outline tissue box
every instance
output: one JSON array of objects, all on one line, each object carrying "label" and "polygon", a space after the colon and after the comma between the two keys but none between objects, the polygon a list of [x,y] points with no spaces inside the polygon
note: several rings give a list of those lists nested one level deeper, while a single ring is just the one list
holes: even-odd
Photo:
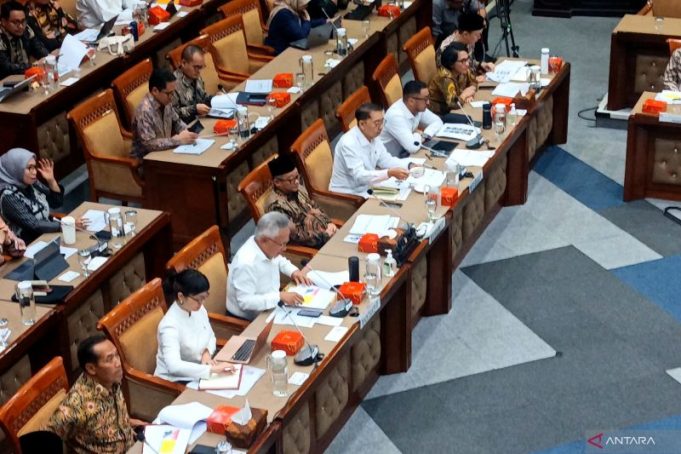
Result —
[{"label": "tissue box", "polygon": [[24,73],[24,77],[27,79],[33,76],[36,76],[34,81],[39,82],[45,78],[46,74],[45,70],[43,68],[39,67],[29,67]]},{"label": "tissue box", "polygon": [[352,301],[353,304],[358,305],[361,303],[365,290],[366,284],[359,282],[345,282],[339,287],[338,291],[342,296]]},{"label": "tissue box", "polygon": [[441,201],[441,205],[446,206],[453,207],[458,199],[458,188],[454,187],[443,187],[440,189]]},{"label": "tissue box", "polygon": [[275,336],[271,342],[271,346],[272,350],[284,350],[288,356],[293,356],[304,346],[304,340],[301,334],[298,331],[282,330]]},{"label": "tissue box", "polygon": [[242,449],[247,449],[252,445],[255,440],[265,428],[267,423],[267,410],[252,408],[251,407],[252,417],[245,426],[243,425],[232,422],[226,428],[225,433],[227,441],[235,447]]},{"label": "tissue box", "polygon": [[395,5],[383,5],[378,8],[378,15],[383,17],[387,17],[396,18],[400,16],[401,11],[399,7]]},{"label": "tissue box", "polygon": [[218,434],[223,434],[226,428],[231,422],[231,416],[240,410],[240,408],[226,405],[223,405],[216,407],[212,414],[207,419],[207,431]]},{"label": "tissue box", "polygon": [[170,18],[170,14],[164,9],[158,6],[154,6],[148,10],[148,21],[150,25],[157,25],[162,22],[167,22]]},{"label": "tissue box", "polygon": [[513,104],[513,100],[512,98],[504,97],[496,97],[498,98],[494,98],[491,102],[492,106],[492,110],[491,112],[493,116],[495,112],[495,106],[498,104],[502,104],[506,106],[506,112],[507,114],[510,110],[512,102]]},{"label": "tissue box", "polygon": [[378,246],[379,238],[377,234],[367,233],[362,236],[359,241],[358,246],[358,252],[374,253],[378,252]]},{"label": "tissue box", "polygon": [[273,87],[278,88],[289,88],[293,86],[293,73],[279,73],[274,76],[273,81]]},{"label": "tissue box", "polygon": [[216,134],[229,134],[230,130],[236,127],[236,120],[232,119],[230,120],[221,120],[217,120],[212,131]]},{"label": "tissue box", "polygon": [[291,100],[290,94],[286,92],[273,92],[268,95],[268,102],[270,98],[275,100],[275,105],[278,109],[279,108],[283,107],[288,104]]},{"label": "tissue box", "polygon": [[663,101],[659,101],[652,99],[648,99],[644,101],[642,109],[644,113],[654,114],[658,114],[662,112],[666,112],[667,108],[667,103]]}]

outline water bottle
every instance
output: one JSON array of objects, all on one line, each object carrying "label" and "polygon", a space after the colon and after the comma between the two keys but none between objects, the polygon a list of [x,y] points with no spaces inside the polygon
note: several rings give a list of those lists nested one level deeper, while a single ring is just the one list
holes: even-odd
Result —
[{"label": "water bottle", "polygon": [[348,48],[347,33],[345,28],[337,28],[337,54],[342,57],[347,56],[348,52]]},{"label": "water bottle", "polygon": [[495,104],[494,125],[494,131],[499,139],[505,133],[506,125],[506,119],[505,104]]},{"label": "water bottle", "polygon": [[32,285],[30,281],[20,281],[16,287],[16,295],[20,308],[21,322],[23,325],[30,326],[36,323],[36,312],[35,299]]},{"label": "water bottle", "polygon": [[381,271],[380,264],[380,255],[376,253],[371,253],[367,255],[365,267],[365,280],[367,291],[370,296],[376,296],[380,294]]},{"label": "water bottle", "polygon": [[241,139],[248,139],[250,136],[250,128],[248,116],[248,108],[245,106],[239,106],[237,109],[237,123],[239,135]]},{"label": "water bottle", "polygon": [[273,395],[277,397],[287,397],[288,395],[287,387],[288,383],[288,373],[286,352],[282,350],[274,350],[267,358],[267,365],[273,386]]},{"label": "water bottle", "polygon": [[550,74],[549,73],[549,56],[550,52],[549,48],[542,48],[541,51],[541,57],[540,62],[541,74],[546,75]]},{"label": "water bottle", "polygon": [[314,80],[314,73],[312,57],[311,55],[303,55],[300,60],[301,71],[304,77],[305,88],[309,88],[313,84]]},{"label": "water bottle", "polygon": [[507,123],[511,128],[515,126],[517,122],[517,113],[515,105],[516,104],[512,102],[510,111],[507,117]]},{"label": "water bottle", "polygon": [[386,250],[387,256],[383,263],[383,274],[387,277],[392,277],[396,275],[397,269],[397,263],[392,254],[392,250]]}]

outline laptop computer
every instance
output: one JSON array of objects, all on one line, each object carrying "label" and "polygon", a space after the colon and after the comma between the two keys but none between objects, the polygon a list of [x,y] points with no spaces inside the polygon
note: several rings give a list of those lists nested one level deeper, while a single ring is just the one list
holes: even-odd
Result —
[{"label": "laptop computer", "polygon": [[266,342],[274,322],[274,318],[266,324],[256,338],[249,336],[243,336],[239,335],[231,337],[227,343],[215,356],[214,360],[243,364],[248,364],[250,361],[258,352]]},{"label": "laptop computer", "polygon": [[308,37],[295,41],[290,44],[291,46],[302,50],[306,50],[326,44],[331,39],[334,30],[333,25],[329,23],[325,23],[325,24],[311,29]]},{"label": "laptop computer", "polygon": [[29,86],[35,77],[35,75],[9,86],[4,86],[0,87],[0,102],[2,102],[9,97],[23,90]]},{"label": "laptop computer", "polygon": [[8,279],[17,281],[30,280],[35,279],[49,281],[57,277],[60,273],[69,268],[69,266],[64,257],[60,252],[60,237],[56,237],[43,248],[34,254],[34,258],[26,261],[4,277]]},{"label": "laptop computer", "polygon": [[118,15],[116,15],[110,19],[103,24],[94,42],[94,43],[98,43],[101,39],[107,37],[111,33],[118,18]]}]

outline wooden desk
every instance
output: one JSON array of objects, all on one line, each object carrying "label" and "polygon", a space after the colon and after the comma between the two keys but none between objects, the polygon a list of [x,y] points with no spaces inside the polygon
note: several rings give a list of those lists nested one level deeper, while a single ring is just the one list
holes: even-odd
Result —
[{"label": "wooden desk", "polygon": [[[627,149],[624,188],[624,200],[629,201],[647,197],[653,197],[674,200],[681,200],[681,139],[681,124],[661,122],[658,116],[644,113],[642,111],[643,102],[647,99],[654,98],[657,93],[644,92],[635,106],[629,119],[628,126]],[[681,106],[669,106],[667,111],[681,114]]]},{"label": "wooden desk", "polygon": [[662,26],[657,26],[655,17],[651,15],[625,15],[614,30],[611,37],[610,67],[608,93],[608,110],[617,110],[633,106],[644,91],[661,91],[663,87],[662,77],[669,59],[669,48],[666,42],[668,38],[681,38],[681,19],[675,18],[665,18]]}]

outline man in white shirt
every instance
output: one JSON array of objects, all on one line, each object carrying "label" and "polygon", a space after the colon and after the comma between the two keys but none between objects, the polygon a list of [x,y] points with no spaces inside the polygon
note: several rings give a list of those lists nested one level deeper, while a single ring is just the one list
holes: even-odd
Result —
[{"label": "man in white shirt", "polygon": [[237,252],[230,265],[227,294],[227,314],[252,321],[262,311],[275,308],[280,300],[287,305],[296,305],[302,303],[303,297],[295,292],[280,292],[280,273],[290,277],[296,284],[309,285],[313,284],[304,272],[300,270],[281,254],[285,251],[290,235],[289,220],[287,216],[278,212],[269,212],[259,219],[254,236],[249,238]]},{"label": "man in white shirt", "polygon": [[[403,98],[392,104],[385,114],[385,123],[380,138],[388,152],[394,156],[399,156],[404,153],[413,154],[420,150],[423,137],[432,138],[444,124],[439,116],[429,110],[429,91],[427,85],[423,82],[414,80],[406,83],[403,89]],[[423,133],[417,131],[419,127],[423,128]]]},{"label": "man in white shirt", "polygon": [[76,7],[78,14],[78,23],[81,29],[90,28],[100,28],[102,24],[113,18],[114,16],[119,15],[118,21],[128,20],[128,22],[132,20],[132,15],[131,11],[122,12],[134,7],[137,2],[136,0],[76,0]]},{"label": "man in white shirt", "polygon": [[336,145],[334,159],[332,175],[329,188],[332,191],[358,195],[366,197],[368,188],[372,185],[392,177],[402,180],[409,176],[410,159],[399,159],[389,154],[379,137],[383,128],[384,116],[382,107],[371,103],[360,105],[355,114],[357,125],[344,134]]}]

